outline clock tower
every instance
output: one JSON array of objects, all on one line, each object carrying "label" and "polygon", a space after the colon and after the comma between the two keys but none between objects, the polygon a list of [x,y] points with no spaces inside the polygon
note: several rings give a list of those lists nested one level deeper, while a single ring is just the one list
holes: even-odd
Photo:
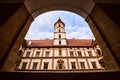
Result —
[{"label": "clock tower", "polygon": [[66,37],[65,26],[64,22],[59,18],[58,20],[54,25],[54,41],[53,45],[59,46],[62,45],[67,45],[67,41]]}]

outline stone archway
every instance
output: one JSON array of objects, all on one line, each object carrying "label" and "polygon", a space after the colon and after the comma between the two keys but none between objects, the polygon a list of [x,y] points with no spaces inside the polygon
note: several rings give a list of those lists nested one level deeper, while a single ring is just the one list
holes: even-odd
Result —
[{"label": "stone archway", "polygon": [[[25,7],[22,3],[22,7],[20,6],[18,10],[16,12],[9,20],[10,22],[5,23],[4,27],[7,26],[8,26],[12,23],[14,23],[10,21],[15,20],[24,20],[23,24],[15,24],[12,28],[18,25],[19,26],[18,30],[18,34],[17,35],[13,34],[12,36],[15,36],[14,41],[11,40],[10,43],[13,45],[11,46],[7,44],[9,46],[10,46],[8,51],[6,52],[8,55],[6,59],[5,64],[1,67],[3,67],[2,70],[5,71],[14,71],[15,66],[17,59],[17,55],[19,47],[21,44],[27,31],[29,27],[29,26],[33,20],[33,18],[31,17],[35,17],[34,18],[39,14],[47,11],[59,9],[62,10],[67,10],[78,14],[85,18],[93,32],[97,40],[104,52],[105,59],[106,63],[105,65],[107,66],[107,70],[119,70],[119,65],[118,67],[117,61],[119,62],[120,57],[120,53],[118,53],[119,43],[117,46],[117,44],[115,45],[116,42],[120,43],[119,42],[120,38],[115,37],[115,35],[120,33],[119,30],[118,26],[110,19],[100,7],[101,6],[97,6],[96,4],[95,8],[94,6],[94,2],[91,8],[91,11],[90,9],[86,10],[82,8],[82,6],[78,7],[80,6],[71,5],[64,3],[64,1],[61,2],[63,3],[56,2],[58,3],[50,4],[45,5],[47,6],[43,6],[40,8],[36,8],[35,10],[31,10],[30,12],[29,5],[26,10],[27,3]],[[106,32],[106,30],[104,29],[108,28],[109,24],[104,24],[107,20],[108,22],[109,23],[113,25],[111,26],[114,31],[111,32],[110,31],[110,30]],[[109,37],[108,33],[112,34],[115,30],[116,31],[114,35],[111,35],[114,37],[114,41],[117,41],[115,42],[110,41],[111,38]],[[20,14],[23,17],[27,17],[24,19],[18,18],[16,19]],[[10,64],[11,66],[8,69],[8,67]],[[15,33],[14,29],[13,31],[12,29],[13,33]],[[69,2],[67,3],[71,3],[73,2]],[[98,16],[100,16],[100,20],[99,18]],[[103,20],[105,17],[105,21]],[[6,34],[5,32],[2,33]],[[77,4],[77,2],[74,3]],[[21,14],[18,13],[22,12],[21,13]],[[118,46],[117,47],[117,48],[114,47]],[[93,6],[94,8],[93,10]],[[31,14],[32,16],[30,16]]]}]

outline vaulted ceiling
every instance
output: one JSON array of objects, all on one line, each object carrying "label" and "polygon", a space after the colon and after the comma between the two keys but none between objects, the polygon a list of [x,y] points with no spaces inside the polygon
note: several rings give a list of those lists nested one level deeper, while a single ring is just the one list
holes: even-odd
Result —
[{"label": "vaulted ceiling", "polygon": [[84,18],[85,18],[89,15],[96,3],[105,4],[120,4],[120,0],[1,0],[0,3],[24,3],[30,13],[34,18],[38,16],[40,14],[48,11],[57,10],[65,10],[74,12],[80,15]]}]

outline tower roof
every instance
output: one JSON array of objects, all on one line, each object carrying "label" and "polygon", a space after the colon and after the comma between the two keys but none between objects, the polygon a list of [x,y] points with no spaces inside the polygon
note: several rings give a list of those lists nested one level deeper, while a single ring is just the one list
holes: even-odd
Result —
[{"label": "tower roof", "polygon": [[59,20],[58,18],[57,23],[56,21],[54,25],[56,25],[58,23],[63,23],[61,24],[66,25],[64,23],[60,18],[59,16]]}]

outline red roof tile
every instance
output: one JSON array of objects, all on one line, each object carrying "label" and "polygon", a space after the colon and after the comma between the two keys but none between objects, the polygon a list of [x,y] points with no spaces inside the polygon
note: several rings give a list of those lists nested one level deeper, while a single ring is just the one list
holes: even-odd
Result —
[{"label": "red roof tile", "polygon": [[[66,46],[77,46],[75,47],[79,46],[83,47],[88,46],[93,46],[92,42],[93,44],[93,40],[91,39],[68,39],[67,41],[67,45],[63,45]],[[29,45],[26,46],[28,47],[52,47],[56,45],[53,45],[53,40],[27,40],[26,43],[28,44],[30,42],[32,43]],[[61,44],[60,46],[62,46]],[[59,46],[59,45],[58,44],[58,46]]]}]

